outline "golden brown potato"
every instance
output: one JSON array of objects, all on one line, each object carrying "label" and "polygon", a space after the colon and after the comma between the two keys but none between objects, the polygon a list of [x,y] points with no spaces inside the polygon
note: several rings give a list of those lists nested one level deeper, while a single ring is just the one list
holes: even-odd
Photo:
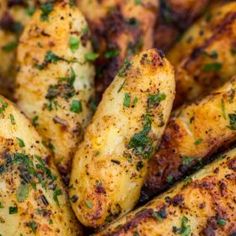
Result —
[{"label": "golden brown potato", "polygon": [[160,5],[160,14],[159,12],[160,17],[156,25],[154,38],[155,40],[155,46],[165,51],[167,51],[180,36],[182,32],[192,24],[194,20],[202,14],[208,5],[210,1],[208,0],[203,0],[199,1],[193,0],[160,0],[161,4]]},{"label": "golden brown potato", "polygon": [[96,92],[99,99],[107,86],[111,83],[123,62],[126,57],[129,57],[145,49],[153,48],[153,31],[156,18],[158,0],[152,0],[139,1],[133,0],[108,0],[104,1],[96,0],[77,0],[78,5],[86,17],[92,32],[94,46],[99,56],[98,60],[96,62],[97,69],[96,86]]},{"label": "golden brown potato", "polygon": [[11,99],[13,99],[13,92],[15,83],[16,65],[16,49],[18,42],[19,35],[20,35],[24,26],[30,19],[34,11],[36,4],[36,0],[27,1],[1,0],[0,5],[0,59],[1,57],[0,66],[0,93],[6,96]]},{"label": "golden brown potato", "polygon": [[46,148],[42,145],[42,141],[38,134],[28,120],[8,101],[4,98],[0,96],[0,189],[0,235],[6,236],[27,235],[49,236],[62,235],[60,236],[82,235],[81,231],[71,210],[67,196],[62,184],[58,173],[53,163],[50,155]]},{"label": "golden brown potato", "polygon": [[184,103],[185,102],[192,101],[202,95],[221,85],[235,75],[236,71],[236,52],[235,54],[236,46],[236,2],[232,2],[219,7],[214,8],[211,12],[209,12],[198,22],[193,26],[189,30],[170,52],[167,57],[175,67],[176,73],[177,95],[175,102],[176,106]]},{"label": "golden brown potato", "polygon": [[94,96],[93,82],[95,71],[90,59],[93,55],[90,41],[87,34],[88,28],[87,24],[83,16],[77,8],[62,2],[59,4],[54,4],[51,12],[44,19],[43,10],[37,10],[31,20],[27,25],[21,38],[18,50],[18,57],[19,71],[16,79],[17,85],[16,92],[17,104],[32,121],[48,146],[51,147],[55,157],[55,162],[65,181],[70,172],[71,159],[82,137],[83,131],[91,116],[89,101]]},{"label": "golden brown potato", "polygon": [[174,236],[178,235],[187,236],[213,235],[226,236],[233,236],[236,232],[236,169],[236,148],[221,156],[218,160],[204,168],[196,174],[187,178],[167,192],[161,195],[143,207],[123,217],[111,225],[101,233],[95,234],[99,236],[165,236],[163,235]]},{"label": "golden brown potato", "polygon": [[235,110],[236,98],[235,94],[236,88],[236,78],[234,78],[228,82],[221,88],[213,92],[201,101],[183,107],[176,111],[171,117],[164,133],[163,138],[158,150],[152,159],[149,164],[149,169],[146,181],[142,191],[142,200],[156,195],[165,189],[166,187],[182,177],[193,167],[205,160],[209,160],[211,154],[227,143],[232,142],[236,140],[236,108]]},{"label": "golden brown potato", "polygon": [[160,140],[170,113],[174,96],[175,85],[172,67],[167,60],[154,49],[145,51],[137,55],[130,61],[126,61],[113,82],[106,91],[93,119],[91,123],[86,130],[84,140],[80,145],[73,161],[70,186],[70,196],[73,200],[72,206],[78,218],[84,225],[92,227],[98,227],[125,213],[133,208],[139,197],[144,178],[147,173],[147,164]]}]

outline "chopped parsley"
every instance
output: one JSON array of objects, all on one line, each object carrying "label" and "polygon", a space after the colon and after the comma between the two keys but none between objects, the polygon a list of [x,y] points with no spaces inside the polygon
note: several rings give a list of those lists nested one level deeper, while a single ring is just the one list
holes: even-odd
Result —
[{"label": "chopped parsley", "polygon": [[2,203],[1,201],[0,203],[0,209],[4,208],[3,204]]},{"label": "chopped parsley", "polygon": [[192,157],[184,156],[182,158],[182,163],[184,166],[188,166],[192,163],[193,159]]},{"label": "chopped parsley", "polygon": [[126,59],[125,58],[125,62],[124,63],[118,72],[118,76],[120,77],[124,77],[126,75],[127,71],[131,66],[132,65],[130,61]]},{"label": "chopped parsley", "polygon": [[70,50],[74,53],[79,47],[80,41],[78,37],[72,36],[71,36],[69,40],[69,44]]},{"label": "chopped parsley", "polygon": [[116,57],[119,55],[119,50],[117,49],[109,49],[111,50],[107,50],[104,55],[106,59],[107,58],[108,59]]},{"label": "chopped parsley", "polygon": [[58,188],[56,188],[53,193],[53,199],[57,204],[59,207],[59,203],[58,196],[62,195],[62,190]]},{"label": "chopped parsley", "polygon": [[2,49],[4,52],[10,52],[14,50],[14,48],[15,50],[18,44],[17,41],[13,41],[11,42],[10,42],[3,46]]},{"label": "chopped parsley", "polygon": [[92,201],[88,200],[86,200],[85,203],[86,207],[90,209],[94,208],[93,207],[93,205]]},{"label": "chopped parsley", "polygon": [[213,63],[206,64],[204,65],[203,70],[205,72],[217,72],[221,70],[222,66],[222,64],[217,62]]},{"label": "chopped parsley", "polygon": [[135,4],[137,5],[141,5],[142,4],[142,0],[134,0]]},{"label": "chopped parsley", "polygon": [[200,138],[198,139],[193,143],[196,145],[198,145],[202,143],[203,139]]},{"label": "chopped parsley", "polygon": [[10,113],[9,117],[12,125],[15,125],[16,124],[14,116],[11,114]]},{"label": "chopped parsley", "polygon": [[33,220],[31,222],[30,220],[27,224],[27,228],[28,227],[33,231],[31,232],[36,233],[38,227],[37,223]]},{"label": "chopped parsley", "polygon": [[42,21],[47,21],[50,13],[53,11],[53,3],[47,2],[49,3],[46,3],[42,4],[40,8],[41,10],[41,16],[40,16]]},{"label": "chopped parsley", "polygon": [[60,60],[62,60],[62,58],[58,56],[54,53],[51,51],[47,51],[47,53],[46,53],[44,61],[47,63],[55,63],[59,61]]},{"label": "chopped parsley", "polygon": [[16,139],[17,139],[19,147],[25,147],[25,144],[23,140],[17,137]]},{"label": "chopped parsley", "polygon": [[148,114],[144,116],[143,127],[142,131],[139,132],[134,134],[130,140],[128,144],[128,148],[133,149],[131,150],[135,153],[134,154],[144,157],[142,158],[150,158],[152,153],[153,153],[153,148],[152,144],[153,144],[152,140],[148,135],[151,130],[151,126],[152,120],[150,116]]},{"label": "chopped parsley", "polygon": [[161,101],[162,101],[166,99],[166,95],[163,93],[159,93],[155,94],[152,94],[148,96],[148,104],[149,108],[151,108],[159,105]]},{"label": "chopped parsley", "polygon": [[190,236],[191,234],[191,228],[189,224],[188,226],[189,219],[185,216],[183,216],[181,220],[181,224],[180,228],[178,228],[174,226],[173,228],[173,232],[178,234],[182,236]]},{"label": "chopped parsley", "polygon": [[36,9],[34,6],[29,6],[26,10],[26,14],[29,16],[31,16],[35,13]]},{"label": "chopped parsley", "polygon": [[221,218],[217,220],[217,224],[221,226],[224,226],[226,224],[226,220],[223,218]]},{"label": "chopped parsley", "polygon": [[230,124],[229,128],[232,130],[236,130],[236,113],[230,113],[232,114],[228,114],[229,120],[230,120]]},{"label": "chopped parsley", "polygon": [[33,126],[36,126],[34,127],[38,126],[38,121],[39,117],[38,116],[34,116],[32,119],[32,122]]},{"label": "chopped parsley", "polygon": [[163,208],[158,211],[154,211],[152,214],[152,215],[157,221],[161,221],[165,218],[167,217],[167,216],[165,208]]},{"label": "chopped parsley", "polygon": [[168,184],[172,184],[174,179],[175,178],[171,175],[168,175],[166,180]]},{"label": "chopped parsley", "polygon": [[27,184],[20,184],[18,188],[16,193],[16,197],[19,203],[20,202],[24,202],[27,198],[29,194],[29,185]]},{"label": "chopped parsley", "polygon": [[9,214],[14,214],[18,213],[18,209],[17,206],[10,206],[9,209]]},{"label": "chopped parsley", "polygon": [[82,112],[82,103],[78,100],[73,100],[70,107],[70,111],[75,113],[79,113]]},{"label": "chopped parsley", "polygon": [[126,93],[125,94],[123,102],[123,106],[128,107],[130,107],[131,102],[131,98],[130,94]]},{"label": "chopped parsley", "polygon": [[86,61],[91,62],[95,61],[99,56],[100,55],[94,52],[88,52],[90,53],[86,53],[84,57]]},{"label": "chopped parsley", "polygon": [[8,103],[6,103],[1,97],[0,99],[0,114],[3,114],[7,107],[8,107]]}]

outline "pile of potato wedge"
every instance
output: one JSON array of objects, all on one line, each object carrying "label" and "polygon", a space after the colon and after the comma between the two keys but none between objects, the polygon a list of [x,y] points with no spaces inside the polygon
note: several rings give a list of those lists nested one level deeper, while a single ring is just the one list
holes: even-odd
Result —
[{"label": "pile of potato wedge", "polygon": [[0,0],[0,236],[85,236],[89,235],[110,236],[236,236],[236,25],[236,1],[222,0],[10,0]]}]

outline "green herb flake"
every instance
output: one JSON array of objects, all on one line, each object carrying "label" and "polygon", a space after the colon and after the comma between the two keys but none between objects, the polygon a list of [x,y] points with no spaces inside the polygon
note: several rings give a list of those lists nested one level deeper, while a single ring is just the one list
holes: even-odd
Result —
[{"label": "green herb flake", "polygon": [[76,113],[81,113],[82,111],[82,103],[78,100],[73,100],[70,107],[70,111]]},{"label": "green herb flake", "polygon": [[142,0],[134,0],[136,6],[137,5],[141,5],[142,4]]},{"label": "green herb flake", "polygon": [[17,206],[10,206],[9,209],[9,214],[14,214],[18,213],[18,209]]},{"label": "green herb flake", "polygon": [[217,220],[217,224],[221,226],[224,226],[226,224],[226,220],[223,218],[221,218]]},{"label": "green herb flake", "polygon": [[168,175],[166,180],[168,184],[172,184],[174,179],[175,178],[171,175]]},{"label": "green herb flake", "polygon": [[93,205],[92,201],[88,200],[86,200],[85,203],[86,207],[90,209],[94,208],[93,207]]},{"label": "green herb flake", "polygon": [[130,64],[132,63],[128,60],[126,58],[124,63],[118,72],[118,74],[116,74],[120,77],[122,77],[126,76],[127,72],[130,68],[132,64]]},{"label": "green herb flake", "polygon": [[236,130],[236,113],[230,113],[232,114],[228,114],[228,117],[230,122],[230,126],[227,126],[232,130]]},{"label": "green herb flake", "polygon": [[1,201],[0,203],[0,209],[3,209],[4,207]]},{"label": "green herb flake", "polygon": [[196,145],[198,145],[202,143],[203,139],[200,138],[198,139],[193,143]]},{"label": "green herb flake", "polygon": [[46,55],[45,56],[44,61],[47,63],[55,63],[59,61],[60,60],[62,60],[62,58],[58,56],[54,53],[51,51],[47,51]]},{"label": "green herb flake", "polygon": [[148,96],[148,106],[150,107],[154,107],[159,105],[161,101],[162,101],[166,99],[166,95],[163,93],[159,93],[155,94],[152,94]]},{"label": "green herb flake", "polygon": [[216,63],[212,63],[206,64],[204,65],[203,70],[205,72],[219,72],[221,70],[222,66],[222,64],[217,62]]},{"label": "green herb flake", "polygon": [[34,6],[29,6],[26,10],[26,14],[29,16],[31,16],[35,13],[36,9]]},{"label": "green herb flake", "polygon": [[95,61],[99,56],[100,55],[94,52],[88,52],[90,53],[86,53],[85,56],[84,55],[86,61],[91,62]]},{"label": "green herb flake", "polygon": [[60,204],[59,203],[58,196],[62,195],[62,190],[57,188],[56,188],[53,193],[53,200],[57,203],[58,207]]},{"label": "green herb flake", "polygon": [[173,231],[178,234],[182,236],[190,236],[191,234],[191,228],[189,224],[188,226],[189,219],[185,216],[183,216],[181,220],[181,224],[180,228],[174,227],[173,226]]},{"label": "green herb flake", "polygon": [[128,107],[130,107],[131,102],[131,98],[130,94],[126,93],[125,94],[123,102],[123,106]]},{"label": "green herb flake", "polygon": [[33,220],[31,222],[30,220],[27,224],[27,228],[28,227],[33,231],[31,232],[36,233],[38,227],[37,223]]},{"label": "green herb flake", "polygon": [[182,163],[184,166],[188,166],[191,165],[191,164],[194,159],[192,157],[184,156],[182,158]]},{"label": "green herb flake", "polygon": [[17,139],[19,147],[22,147],[20,148],[25,147],[25,144],[23,140],[17,137],[16,139]]},{"label": "green herb flake", "polygon": [[106,51],[104,56],[106,56],[104,57],[108,59],[116,57],[119,55],[119,50],[115,49],[111,49],[107,51]]},{"label": "green herb flake", "polygon": [[73,53],[77,51],[76,50],[79,48],[79,44],[80,42],[78,37],[71,36],[69,40],[69,45],[70,49]]},{"label": "green herb flake", "polygon": [[17,41],[13,41],[11,42],[10,42],[3,46],[2,49],[3,51],[8,53],[11,52],[16,49],[17,45],[18,45]]},{"label": "green herb flake", "polygon": [[40,8],[41,10],[41,20],[43,21],[47,21],[50,13],[53,11],[53,4],[49,2],[47,3],[42,4]]},{"label": "green herb flake", "polygon": [[149,159],[150,158],[153,151],[152,141],[150,137],[148,137],[148,135],[151,130],[152,119],[151,118],[149,114],[145,115],[143,119],[144,119],[143,124],[143,129],[139,132],[134,134],[130,140],[128,144],[128,148],[132,149],[135,155],[141,156],[146,159],[146,158]]},{"label": "green herb flake", "polygon": [[38,126],[38,121],[39,117],[38,116],[34,116],[32,119],[32,122],[33,126],[36,126],[34,127]]},{"label": "green herb flake", "polygon": [[8,102],[7,104],[4,100],[3,101],[1,97],[0,99],[0,115],[1,113],[2,115],[8,106]]},{"label": "green herb flake", "polygon": [[20,184],[18,188],[16,193],[16,197],[19,203],[20,202],[24,202],[27,198],[29,194],[29,185],[27,184]]},{"label": "green herb flake", "polygon": [[10,120],[12,125],[15,125],[16,124],[14,116],[11,114],[10,113],[9,118]]},{"label": "green herb flake", "polygon": [[221,100],[221,108],[223,117],[226,121],[226,117],[225,104],[223,97]]}]

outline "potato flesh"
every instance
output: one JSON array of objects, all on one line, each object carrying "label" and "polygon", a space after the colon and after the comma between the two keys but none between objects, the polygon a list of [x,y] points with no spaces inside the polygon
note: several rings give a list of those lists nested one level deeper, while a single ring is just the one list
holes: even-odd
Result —
[{"label": "potato flesh", "polygon": [[148,204],[125,216],[118,220],[103,231],[95,235],[99,236],[127,236],[140,235],[144,236],[181,235],[190,235],[194,236],[203,235],[219,235],[226,236],[235,234],[236,210],[236,205],[235,201],[236,193],[235,183],[236,177],[236,171],[235,167],[236,161],[236,148],[224,154],[213,163],[205,167],[197,173],[173,187],[172,189],[156,198]]},{"label": "potato flesh", "polygon": [[[175,87],[172,67],[165,58],[159,55],[156,50],[148,50],[137,55],[129,62],[124,65],[111,85],[106,91],[93,119],[86,131],[84,140],[79,147],[74,159],[72,168],[70,196],[77,199],[72,205],[75,212],[79,220],[86,226],[97,227],[102,225],[108,221],[132,209],[139,198],[140,190],[145,176],[147,172],[147,164],[152,152],[147,153],[158,144],[163,132],[171,110]],[[147,145],[144,147],[138,145],[134,146],[130,144],[134,139],[135,135],[146,132],[141,130],[149,129],[147,122],[149,115],[152,119],[150,131],[141,137],[148,140],[152,143],[153,147]],[[148,100],[151,95],[159,96],[163,96],[161,101],[153,107],[149,107]],[[130,98],[128,103],[127,97]]]},{"label": "potato flesh", "polygon": [[[17,77],[17,85],[16,96],[18,105],[28,117],[36,122],[36,128],[48,145],[53,148],[56,164],[63,176],[67,177],[70,171],[71,161],[78,144],[81,139],[83,130],[90,119],[91,113],[89,102],[94,94],[93,84],[94,74],[94,68],[91,61],[86,60],[86,56],[93,53],[89,39],[89,33],[87,24],[84,18],[78,9],[62,2],[53,6],[53,10],[49,15],[47,20],[42,20],[41,17],[42,12],[38,9],[27,26],[20,40],[18,51],[18,61],[20,68]],[[74,39],[74,46],[69,43]]]},{"label": "potato flesh", "polygon": [[211,158],[212,154],[217,152],[219,148],[223,149],[236,140],[236,133],[233,121],[234,116],[236,115],[235,111],[236,95],[235,97],[236,83],[236,78],[234,77],[223,86],[220,88],[214,91],[203,99],[195,103],[181,107],[174,112],[171,117],[164,133],[163,138],[158,150],[150,162],[148,173],[142,193],[142,200],[156,195],[161,192],[176,181],[182,178],[191,169],[198,164]]},{"label": "potato flesh", "polygon": [[42,144],[42,140],[31,124],[16,108],[16,107],[4,98],[0,97],[1,108],[0,121],[0,150],[1,154],[0,159],[0,184],[1,188],[0,197],[0,234],[10,236],[21,235],[81,235],[81,231],[71,210],[66,193],[62,184],[58,173],[47,150]]}]

